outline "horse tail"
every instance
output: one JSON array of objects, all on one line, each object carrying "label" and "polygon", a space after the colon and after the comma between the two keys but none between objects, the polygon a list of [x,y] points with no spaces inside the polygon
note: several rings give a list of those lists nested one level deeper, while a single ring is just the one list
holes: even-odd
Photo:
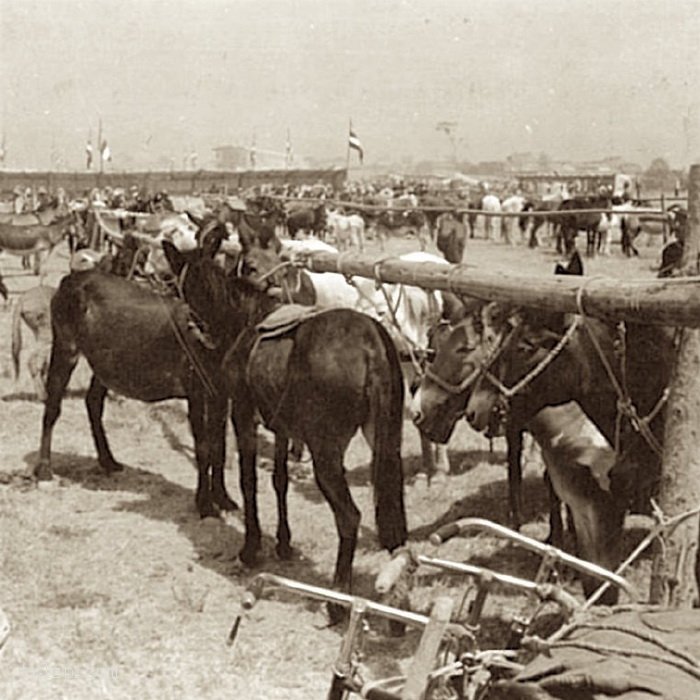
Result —
[{"label": "horse tail", "polygon": [[378,363],[370,373],[369,402],[374,424],[371,467],[371,477],[374,489],[375,515],[379,540],[382,546],[391,551],[406,542],[407,530],[403,489],[403,473],[401,455],[401,436],[403,419],[404,387],[399,358],[395,346],[386,330],[377,323],[376,326],[384,347],[385,362]]},{"label": "horse tail", "polygon": [[21,326],[21,318],[22,306],[21,299],[14,305],[12,323],[12,335],[11,348],[14,370],[15,381],[19,378],[20,368],[20,358],[22,341]]}]

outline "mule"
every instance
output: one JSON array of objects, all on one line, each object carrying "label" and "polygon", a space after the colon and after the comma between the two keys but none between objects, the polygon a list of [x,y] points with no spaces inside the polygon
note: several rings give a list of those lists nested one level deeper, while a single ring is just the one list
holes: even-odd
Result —
[{"label": "mule", "polygon": [[[371,280],[359,277],[348,279],[343,275],[335,273],[316,273],[289,265],[277,280],[284,289],[284,299],[289,302],[322,308],[350,308],[365,313],[382,322],[394,341],[402,361],[402,370],[408,387],[414,387],[418,373],[416,364],[422,363],[430,352],[429,337],[432,329],[444,318],[454,319],[462,313],[462,302],[451,293],[428,291],[408,285],[383,285],[383,291]],[[443,445],[432,445],[421,432],[422,471],[416,477],[438,483],[446,481],[450,468],[447,450]],[[283,241],[283,257],[292,258],[296,255],[317,251],[337,252],[333,247],[322,241],[308,239],[304,241]],[[430,253],[417,251],[399,256],[401,260],[445,264],[445,260]],[[267,269],[276,262],[268,260]]]},{"label": "mule", "polygon": [[286,220],[286,224],[289,236],[294,240],[300,230],[301,231],[318,236],[322,236],[325,231],[327,224],[327,216],[325,206],[323,202],[315,204],[299,203],[294,203],[288,205]]},{"label": "mule", "polygon": [[[261,542],[256,493],[256,414],[275,435],[274,483],[278,507],[277,552],[282,559],[291,556],[291,538],[287,517],[286,495],[288,487],[287,460],[288,441],[291,437],[305,442],[311,453],[316,481],[334,513],[339,540],[333,585],[349,591],[360,516],[349,490],[342,461],[350,440],[361,427],[372,449],[370,473],[375,492],[375,517],[380,544],[390,551],[404,543],[407,536],[400,451],[402,425],[403,385],[398,355],[384,327],[366,315],[349,309],[335,309],[309,314],[302,318],[273,321],[269,316],[280,304],[250,280],[227,276],[212,260],[218,245],[210,239],[204,249],[186,256],[165,241],[164,248],[183,291],[184,298],[209,326],[219,346],[228,348],[221,367],[222,379],[232,402],[232,419],[237,440],[245,516],[245,541],[240,557],[248,565],[255,561]],[[283,315],[289,313],[288,307],[281,307]]]},{"label": "mule", "polygon": [[146,288],[98,269],[81,272],[73,272],[62,279],[51,305],[53,339],[46,387],[47,395],[43,417],[39,460],[32,474],[39,480],[51,479],[51,445],[53,429],[60,414],[62,398],[80,355],[84,356],[93,372],[86,398],[86,406],[100,466],[108,475],[124,468],[114,457],[106,437],[102,420],[106,394],[109,389],[126,397],[150,403],[175,398],[185,398],[188,404],[188,418],[194,439],[198,478],[195,501],[201,517],[218,514],[217,508],[232,510],[236,508],[224,486],[225,431],[227,398],[217,390],[220,384],[217,368],[222,354],[209,343],[195,324],[190,310],[182,300],[162,296]]},{"label": "mule", "polygon": [[486,194],[481,198],[480,209],[484,212],[483,216],[485,237],[488,240],[496,240],[496,231],[502,232],[502,219],[496,227],[493,219],[500,219],[500,217],[490,215],[494,214],[498,214],[502,211],[500,198],[493,194]]},{"label": "mule", "polygon": [[[625,340],[630,350],[622,367],[617,352],[620,341],[613,327],[592,319],[571,328],[571,320],[563,314],[524,312],[490,303],[476,320],[458,326],[438,351],[430,371],[420,387],[415,421],[433,440],[446,440],[459,417],[464,414],[476,430],[493,432],[507,409],[508,456],[511,512],[519,519],[520,434],[545,408],[575,402],[609,444],[618,446],[620,453],[610,474],[609,492],[589,486],[581,492],[583,482],[559,483],[559,495],[572,509],[574,522],[586,534],[580,544],[583,556],[612,569],[619,561],[619,542],[624,514],[629,506],[640,507],[656,487],[659,476],[658,448],[663,435],[663,397],[670,378],[675,343],[669,330],[644,326],[629,326]],[[628,419],[620,420],[618,397],[599,353],[616,373],[616,381],[625,386],[640,416],[650,415],[651,438],[644,439]],[[520,390],[504,399],[501,388],[518,385]],[[535,376],[528,375],[547,359],[549,363]],[[549,357],[556,346],[558,354]],[[430,380],[437,373],[439,382]],[[566,331],[567,341],[561,344]]]},{"label": "mule", "polygon": [[45,251],[48,257],[57,245],[71,233],[72,213],[55,209],[35,214],[25,214],[15,215],[4,222],[0,222],[0,249],[22,257],[24,261],[29,256],[34,255],[34,273],[38,275],[40,271],[40,254]]},{"label": "mule", "polygon": [[460,264],[463,258],[467,234],[467,227],[454,212],[443,212],[437,217],[435,225],[436,233],[436,246],[448,262],[456,264]]},{"label": "mule", "polygon": [[365,223],[363,218],[357,213],[345,215],[335,211],[330,211],[327,216],[327,221],[328,231],[334,239],[339,250],[343,251],[355,248],[362,252],[364,250],[365,238]]},{"label": "mule", "polygon": [[28,367],[37,397],[40,401],[44,401],[46,397],[46,382],[48,371],[52,339],[51,324],[51,301],[56,291],[54,287],[41,285],[30,289],[21,294],[17,300],[13,309],[11,350],[15,380],[19,380],[22,343],[22,321],[29,327],[35,337],[35,347],[28,360]]},{"label": "mule", "polygon": [[[516,243],[515,238],[515,234],[517,222],[520,221],[520,217],[511,216],[513,217],[502,217],[501,222],[502,238],[508,244],[513,245]],[[524,197],[518,194],[514,194],[506,198],[501,204],[501,209],[503,213],[519,214],[523,211],[526,201]],[[521,240],[525,232],[521,228]]]}]

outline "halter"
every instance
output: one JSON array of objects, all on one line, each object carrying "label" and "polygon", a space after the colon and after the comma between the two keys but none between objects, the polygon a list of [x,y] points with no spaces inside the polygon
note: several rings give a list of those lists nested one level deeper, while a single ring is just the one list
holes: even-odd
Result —
[{"label": "halter", "polygon": [[[501,394],[505,398],[509,400],[521,392],[536,378],[542,373],[561,352],[568,343],[580,324],[580,317],[577,316],[564,334],[557,343],[540,362],[512,387],[507,387],[496,377],[490,372],[490,367],[497,358],[493,358],[493,361],[488,365],[484,367],[484,375],[494,386]],[[503,349],[505,349],[505,343]]]},{"label": "halter", "polygon": [[458,384],[454,384],[437,375],[429,366],[425,370],[425,376],[449,393],[456,395],[460,395],[467,391],[474,382],[482,375],[496,388],[503,397],[509,400],[522,391],[538,376],[539,376],[560,353],[569,341],[580,324],[580,320],[577,316],[571,325],[557,343],[540,362],[512,387],[507,387],[491,372],[491,368],[510,345],[515,335],[515,331],[520,327],[518,323],[506,334],[500,334],[493,348],[488,354],[483,362],[478,363],[475,369],[463,380]]},{"label": "halter", "polygon": [[483,372],[487,372],[489,367],[494,363],[511,342],[516,326],[505,336],[502,332],[498,337],[492,348],[487,355],[484,362],[475,362],[476,368],[463,380],[458,385],[448,381],[441,377],[428,366],[424,369],[424,375],[447,392],[454,395],[460,395],[467,391]]}]

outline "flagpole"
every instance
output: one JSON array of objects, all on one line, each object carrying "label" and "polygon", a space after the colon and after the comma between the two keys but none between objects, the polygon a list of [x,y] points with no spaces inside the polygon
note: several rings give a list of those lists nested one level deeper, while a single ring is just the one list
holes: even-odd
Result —
[{"label": "flagpole", "polygon": [[100,115],[98,122],[98,130],[97,147],[99,155],[99,174],[102,175],[103,171],[103,162],[102,139],[102,120]]},{"label": "flagpole", "polygon": [[346,141],[347,145],[346,156],[346,171],[350,170],[349,169],[350,157],[350,150],[351,152],[350,143],[350,134],[352,131],[352,122],[350,117],[349,122],[349,128],[347,137]]}]

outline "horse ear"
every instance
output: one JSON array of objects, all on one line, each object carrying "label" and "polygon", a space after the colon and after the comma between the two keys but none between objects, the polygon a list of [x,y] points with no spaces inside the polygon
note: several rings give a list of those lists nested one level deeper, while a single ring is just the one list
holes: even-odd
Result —
[{"label": "horse ear", "polygon": [[169,241],[166,239],[162,241],[163,251],[172,271],[175,275],[179,275],[185,263],[185,259],[182,253]]},{"label": "horse ear", "polygon": [[224,237],[222,233],[219,229],[215,229],[205,236],[202,242],[202,253],[203,257],[213,259],[219,251]]},{"label": "horse ear", "polygon": [[204,224],[204,219],[195,215],[191,212],[189,210],[185,210],[184,213],[187,217],[197,228],[201,230]]}]

